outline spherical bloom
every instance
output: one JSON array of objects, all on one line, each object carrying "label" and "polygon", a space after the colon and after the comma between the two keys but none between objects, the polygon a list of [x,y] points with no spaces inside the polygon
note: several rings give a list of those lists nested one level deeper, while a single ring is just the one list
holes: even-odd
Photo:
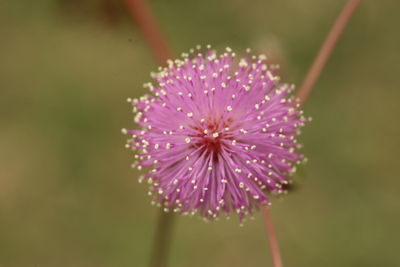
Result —
[{"label": "spherical bloom", "polygon": [[168,61],[168,67],[153,75],[158,84],[146,84],[151,93],[138,99],[128,99],[132,104],[135,115],[135,122],[141,126],[140,130],[122,130],[133,137],[128,140],[127,147],[137,150],[135,166],[140,170],[144,167],[151,167],[150,171],[139,179],[151,183],[149,194],[153,195],[157,203],[165,209],[185,214],[199,212],[206,219],[216,218],[219,214],[234,211],[242,218],[260,204],[269,204],[268,193],[280,194],[284,192],[283,185],[289,183],[288,176],[295,171],[295,165],[301,163],[304,158],[294,151],[299,146],[295,138],[306,120],[298,109],[298,104],[290,94],[294,87],[280,83],[273,66],[267,66],[263,55],[258,57],[249,55],[237,60],[231,49],[227,48],[225,53],[219,56],[209,48],[203,53],[198,50],[182,55],[182,60]]}]

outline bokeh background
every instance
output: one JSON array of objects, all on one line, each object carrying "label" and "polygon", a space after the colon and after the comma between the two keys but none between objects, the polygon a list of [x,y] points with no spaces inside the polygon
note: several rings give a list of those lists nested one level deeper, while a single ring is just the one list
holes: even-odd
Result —
[{"label": "bokeh background", "polygon": [[[124,127],[132,127],[131,107],[126,102],[126,97],[137,97],[144,93],[142,84],[150,80],[149,73],[157,67],[134,22],[120,1],[104,0],[2,0],[0,7],[0,266],[118,267],[147,265],[158,210],[149,204],[146,185],[137,183],[138,173],[130,168],[134,155],[124,148],[125,138],[119,130]],[[286,266],[306,267],[315,266],[334,267],[341,266],[384,267],[399,266],[400,186],[399,164],[400,134],[400,68],[399,1],[365,0],[349,24],[305,107],[306,114],[314,119],[304,130],[301,139],[310,162],[297,174],[293,192],[284,198],[276,199],[271,209]],[[151,0],[150,4],[173,50],[180,54],[199,44],[212,44],[219,49],[230,46],[240,53],[250,46],[254,51],[267,53],[272,61],[281,65],[283,80],[299,84],[332,22],[346,1],[292,0],[283,1],[239,0]],[[260,215],[240,228],[237,219],[206,223],[196,217],[180,217],[175,226],[170,257],[170,267],[203,267],[270,266],[270,258]]]}]

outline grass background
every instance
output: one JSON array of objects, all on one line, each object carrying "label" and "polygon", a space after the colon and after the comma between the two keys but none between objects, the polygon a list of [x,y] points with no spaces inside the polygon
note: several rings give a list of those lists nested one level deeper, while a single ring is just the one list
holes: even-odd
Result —
[{"label": "grass background", "polygon": [[[121,127],[132,127],[132,116],[125,98],[141,96],[145,91],[140,85],[150,80],[149,73],[157,68],[134,23],[117,0],[105,7],[98,0],[74,1],[39,0],[34,1],[6,0],[0,3],[0,267],[38,266],[105,267],[146,266],[158,210],[150,204],[146,186],[137,184],[138,173],[129,168],[134,156],[124,148],[125,138],[120,132]],[[398,16],[399,2],[365,0],[345,31],[305,108],[306,113],[315,119],[304,130],[301,138],[309,162],[296,178],[296,190],[284,198],[275,200],[271,211],[280,242],[285,266],[308,267],[399,266],[400,184],[399,168],[400,128],[399,21]],[[212,44],[219,49],[229,45],[239,53],[249,47],[258,52],[266,52],[273,62],[281,63],[283,81],[299,84],[332,22],[345,1],[291,0],[284,1],[208,0],[152,0],[151,5],[173,49],[179,54],[198,44]],[[235,219],[207,224],[196,218],[180,217],[175,227],[170,259],[170,267],[196,267],[271,266],[261,216],[257,214],[241,228]]]}]

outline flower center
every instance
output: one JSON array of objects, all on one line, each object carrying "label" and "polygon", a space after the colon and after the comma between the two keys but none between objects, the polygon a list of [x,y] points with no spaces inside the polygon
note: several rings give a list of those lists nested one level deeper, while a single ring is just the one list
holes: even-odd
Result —
[{"label": "flower center", "polygon": [[224,120],[219,119],[211,120],[210,119],[205,121],[198,126],[194,127],[197,133],[192,135],[196,141],[193,144],[194,148],[202,147],[206,151],[211,153],[212,152],[219,153],[222,148],[224,144],[224,140],[230,140],[233,138],[228,135],[229,130],[229,126],[232,122],[232,119],[228,119]]}]

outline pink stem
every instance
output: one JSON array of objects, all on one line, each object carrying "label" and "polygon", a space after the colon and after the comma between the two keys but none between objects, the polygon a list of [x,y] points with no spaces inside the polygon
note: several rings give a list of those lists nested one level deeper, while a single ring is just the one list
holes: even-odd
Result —
[{"label": "pink stem", "polygon": [[172,58],[172,54],[164,37],[158,27],[156,23],[153,15],[150,8],[145,0],[124,0],[126,5],[132,16],[138,25],[139,30],[140,30],[158,63],[162,65],[166,64],[166,60]]},{"label": "pink stem", "polygon": [[300,104],[304,104],[314,85],[325,65],[341,34],[345,28],[354,12],[357,8],[361,0],[348,0],[330,30],[325,40],[319,50],[300,87],[296,95],[300,102]]},{"label": "pink stem", "polygon": [[273,267],[283,267],[282,263],[279,246],[278,243],[273,225],[268,209],[266,206],[261,206],[261,209],[263,217],[264,224],[267,234],[273,265]]},{"label": "pink stem", "polygon": [[[361,1],[362,0],[348,0],[334,23],[316,56],[296,95],[301,105],[303,105],[307,99],[314,85],[327,61],[341,34],[345,28],[354,12],[357,8]],[[264,206],[260,206],[263,215],[264,223],[268,237],[272,260],[274,267],[283,267],[279,248],[272,222],[268,209]]]},{"label": "pink stem", "polygon": [[[172,58],[172,54],[164,37],[163,36],[156,23],[150,8],[147,4],[145,0],[124,0],[126,5],[148,45],[153,55],[159,64],[162,65],[166,64],[167,59]],[[152,267],[166,267],[168,264],[168,252],[171,239],[171,233],[173,226],[173,222],[174,214],[170,213],[165,213],[161,208],[158,218],[158,226],[155,235],[152,248],[149,266]]]}]

